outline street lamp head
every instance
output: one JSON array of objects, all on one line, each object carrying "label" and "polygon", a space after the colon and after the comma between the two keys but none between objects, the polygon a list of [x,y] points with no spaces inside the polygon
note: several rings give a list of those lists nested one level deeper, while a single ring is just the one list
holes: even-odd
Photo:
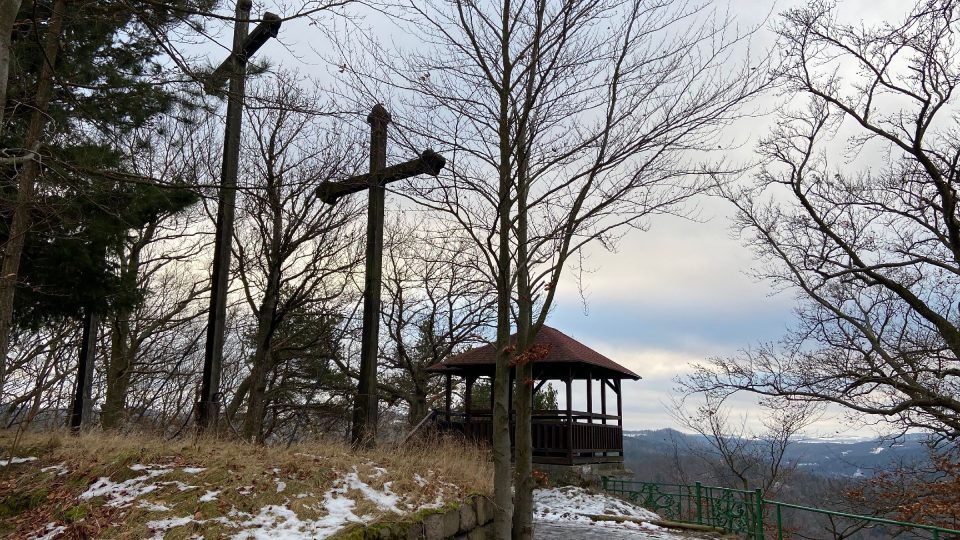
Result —
[{"label": "street lamp head", "polygon": [[268,39],[277,37],[282,21],[279,16],[270,12],[266,12],[261,22],[250,34],[245,41],[242,50],[242,54],[245,59],[249,59]]},{"label": "street lamp head", "polygon": [[420,172],[423,174],[427,174],[436,177],[446,164],[446,160],[444,157],[430,149],[428,149],[423,151],[420,157]]}]

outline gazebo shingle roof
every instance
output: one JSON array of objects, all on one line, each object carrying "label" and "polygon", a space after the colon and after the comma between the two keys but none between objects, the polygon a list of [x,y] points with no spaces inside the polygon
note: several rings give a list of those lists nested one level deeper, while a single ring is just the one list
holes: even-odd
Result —
[{"label": "gazebo shingle roof", "polygon": [[[640,376],[623,366],[559,331],[551,327],[544,325],[537,334],[534,344],[545,346],[548,350],[546,357],[534,362],[540,364],[587,364],[622,374],[626,378],[637,380]],[[496,360],[496,350],[495,345],[491,343],[471,349],[461,354],[450,357],[429,367],[426,371],[437,372],[444,372],[451,368],[460,368],[493,365]],[[516,335],[512,335],[510,341],[515,343]]]}]

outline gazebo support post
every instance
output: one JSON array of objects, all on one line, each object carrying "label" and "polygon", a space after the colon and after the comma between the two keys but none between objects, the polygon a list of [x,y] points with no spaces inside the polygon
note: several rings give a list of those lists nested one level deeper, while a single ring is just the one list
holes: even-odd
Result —
[{"label": "gazebo support post", "polygon": [[466,378],[466,383],[465,400],[464,407],[467,424],[471,421],[472,405],[472,390],[473,384],[475,380],[475,376],[469,374]]},{"label": "gazebo support post", "polygon": [[452,382],[450,373],[445,373],[445,418],[448,423],[451,421],[451,412],[452,390]]},{"label": "gazebo support post", "polygon": [[588,423],[593,424],[593,404],[592,381],[592,375],[591,370],[588,370],[587,373],[586,383],[587,397],[586,396],[587,401]]},{"label": "gazebo support post", "polygon": [[[604,378],[600,379],[601,387],[600,385],[601,399],[601,413],[603,417],[601,421],[603,425],[607,425],[607,403],[606,388],[608,379]],[[602,454],[603,457],[607,457],[608,452],[604,451]]]},{"label": "gazebo support post", "polygon": [[565,383],[566,391],[566,408],[567,430],[567,455],[571,465],[573,462],[573,430],[572,407],[572,368],[568,367]]},{"label": "gazebo support post", "polygon": [[601,385],[601,413],[604,417],[602,420],[602,424],[607,425],[606,413],[607,415],[607,402],[606,391],[607,379],[602,378],[600,379]]},{"label": "gazebo support post", "polygon": [[623,423],[622,408],[622,403],[621,380],[617,378],[615,383],[616,387],[615,390],[617,397],[617,408],[618,426],[622,428]]}]

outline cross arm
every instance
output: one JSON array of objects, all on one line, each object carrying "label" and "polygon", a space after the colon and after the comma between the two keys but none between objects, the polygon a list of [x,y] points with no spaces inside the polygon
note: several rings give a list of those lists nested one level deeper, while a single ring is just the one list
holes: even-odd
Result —
[{"label": "cross arm", "polygon": [[418,158],[385,168],[375,173],[369,173],[353,176],[341,181],[335,182],[324,181],[316,189],[316,194],[320,200],[327,204],[333,205],[343,196],[362,191],[376,185],[385,185],[391,182],[422,174],[437,176],[446,164],[446,158],[428,149],[423,152]]},{"label": "cross arm", "polygon": [[266,12],[258,26],[248,36],[245,40],[240,51],[231,53],[209,76],[204,82],[205,90],[209,95],[220,91],[232,73],[236,71],[238,65],[245,63],[268,39],[277,37],[282,21],[280,17],[274,13]]}]

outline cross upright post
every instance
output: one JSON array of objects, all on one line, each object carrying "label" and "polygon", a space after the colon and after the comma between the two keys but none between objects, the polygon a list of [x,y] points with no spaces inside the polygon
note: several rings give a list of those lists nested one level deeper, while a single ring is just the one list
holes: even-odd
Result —
[{"label": "cross upright post", "polygon": [[367,240],[365,255],[364,304],[360,364],[357,393],[354,404],[351,440],[354,445],[368,447],[374,444],[377,430],[378,398],[376,391],[379,325],[381,302],[385,184],[420,174],[438,175],[446,162],[444,158],[430,150],[424,151],[420,157],[386,168],[387,127],[391,120],[390,113],[380,104],[376,104],[366,119],[371,127],[370,165],[368,174],[354,176],[338,182],[324,182],[315,190],[319,199],[328,204],[334,204],[343,196],[368,189]]},{"label": "cross upright post", "polygon": [[219,389],[226,320],[226,304],[231,254],[241,135],[241,126],[247,61],[269,38],[277,36],[281,23],[280,16],[267,12],[253,32],[248,34],[252,0],[238,0],[236,5],[234,34],[232,52],[205,82],[205,91],[216,94],[229,79],[229,84],[221,177],[208,316],[204,363],[199,400],[196,405],[198,431],[216,428],[219,411]]},{"label": "cross upright post", "polygon": [[[359,381],[353,414],[352,442],[356,445],[371,446],[375,438],[378,413],[376,385],[376,370],[378,350],[379,316],[381,305],[381,281],[385,192],[385,187],[378,181],[368,187],[367,241],[365,255],[364,303]],[[371,127],[370,158],[370,175],[381,171],[386,165],[387,126],[392,118],[382,105],[377,104],[372,110],[367,119]]]}]

